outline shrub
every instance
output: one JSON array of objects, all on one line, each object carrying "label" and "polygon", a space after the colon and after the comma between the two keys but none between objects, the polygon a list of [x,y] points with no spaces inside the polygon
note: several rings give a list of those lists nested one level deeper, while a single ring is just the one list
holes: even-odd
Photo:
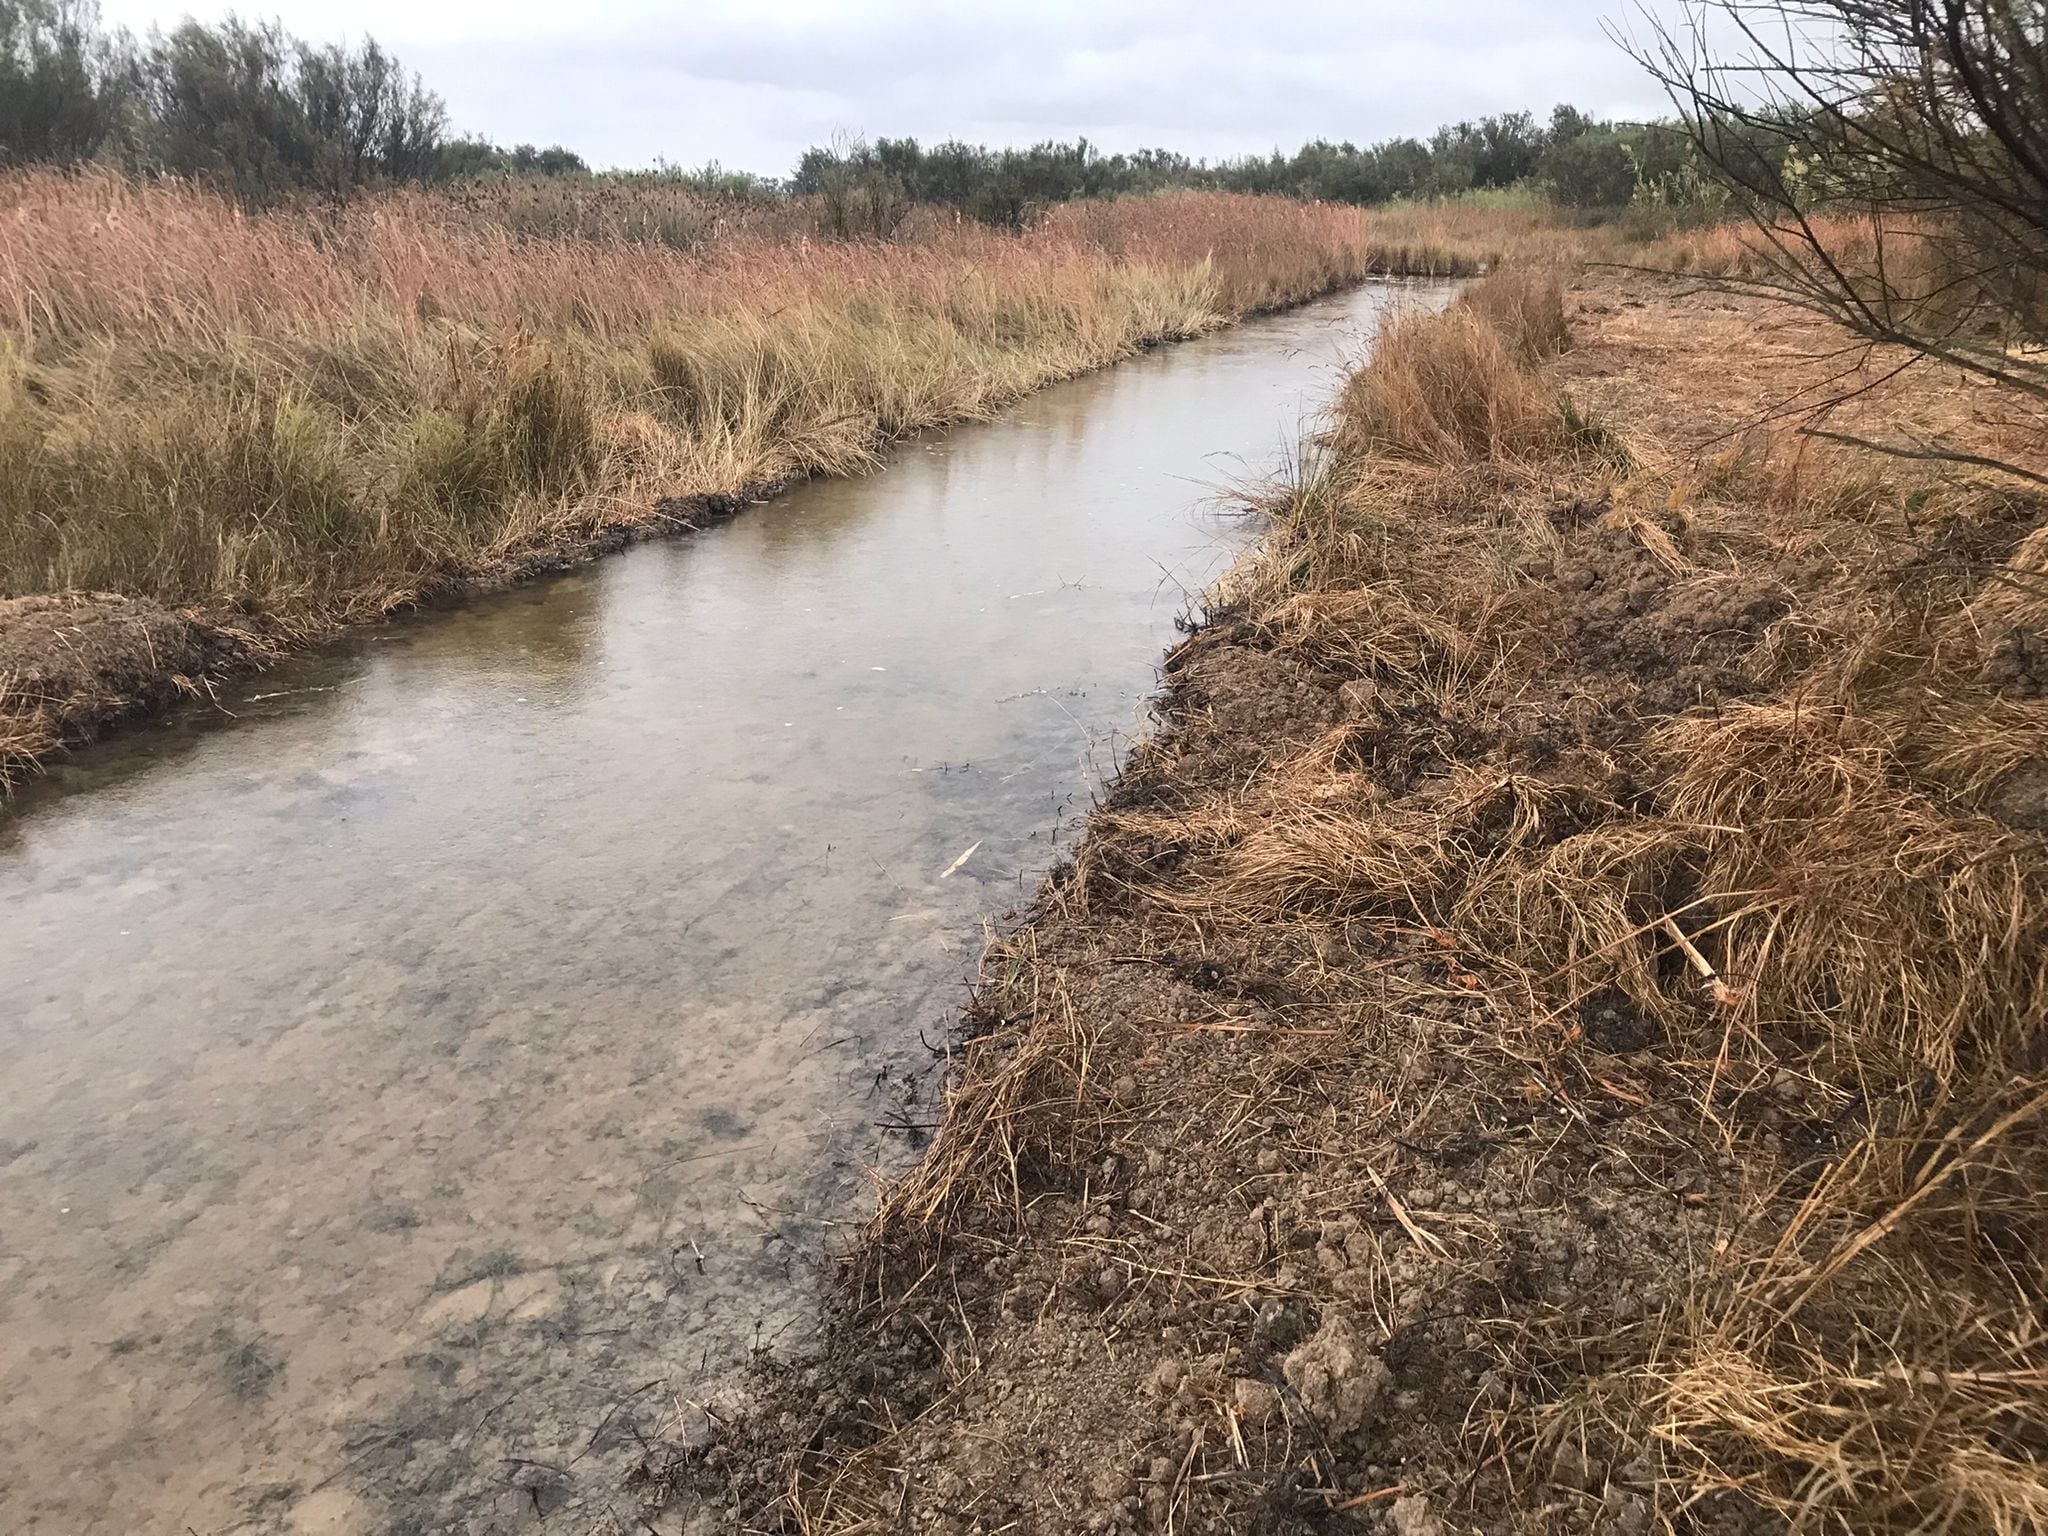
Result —
[{"label": "shrub", "polygon": [[1551,147],[1542,159],[1541,174],[1553,197],[1565,207],[1620,209],[1631,203],[1638,179],[1635,158],[1619,138],[1608,131],[1587,131]]}]

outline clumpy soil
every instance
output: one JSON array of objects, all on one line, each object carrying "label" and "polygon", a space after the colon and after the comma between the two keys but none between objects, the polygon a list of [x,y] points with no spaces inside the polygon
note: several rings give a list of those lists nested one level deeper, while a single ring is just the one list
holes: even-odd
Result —
[{"label": "clumpy soil", "polygon": [[260,650],[247,636],[146,600],[101,593],[67,593],[0,600],[0,781],[54,747],[74,744],[121,723],[144,718],[202,690],[209,679],[249,663]]},{"label": "clumpy soil", "polygon": [[[1383,867],[1263,906],[1212,902],[1216,871],[1271,831],[1305,762],[1330,817],[1368,828],[1426,812],[1475,849],[1508,837],[1518,806],[1545,806],[1544,839],[1628,819],[1651,802],[1642,748],[1658,725],[1759,692],[1754,654],[1832,575],[1825,553],[1762,537],[1710,540],[1680,519],[1622,519],[1597,490],[1550,507],[1555,546],[1523,560],[1512,631],[1530,664],[1474,705],[1278,638],[1283,628],[1244,611],[1218,613],[1169,657],[1160,736],[1137,752],[1073,861],[1048,881],[1032,926],[992,947],[964,1032],[948,1118],[921,1170],[893,1191],[829,1300],[823,1347],[802,1361],[764,1363],[753,1395],[686,1409],[684,1433],[642,1472],[648,1516],[660,1529],[829,1532],[1519,1532],[1778,1531],[1780,1519],[1725,1488],[1687,1501],[1628,1389],[1761,1189],[1807,1186],[1856,1121],[1840,1095],[1823,1108],[1796,1075],[1713,1061],[1719,1021],[1704,989],[1682,1025],[1646,1016],[1619,991],[1533,996],[1528,979],[1433,925]],[[1627,335],[1600,344],[1598,319],[1643,308],[1640,290],[1610,287],[1580,308],[1581,346],[1565,368],[1585,395],[1610,400],[1687,346],[1682,323],[1656,352]],[[1647,404],[1655,442],[1714,452],[1698,402],[1675,393]],[[1515,519],[1477,474],[1440,514],[1474,537]],[[2040,776],[2021,769],[1993,797],[2012,825],[2036,825]],[[1683,954],[1662,956],[1675,996],[1692,989]]]},{"label": "clumpy soil", "polygon": [[[1559,1529],[1647,1530],[1649,1469],[1630,1446],[1572,1431],[1548,1447],[1500,1440],[1512,1408],[1635,1347],[1713,1235],[1712,1196],[1734,1176],[1678,1096],[1658,1097],[1657,1030],[1611,1002],[1586,1008],[1587,1049],[1566,1083],[1516,1061],[1527,1003],[1489,990],[1484,961],[1403,923],[1214,925],[1161,909],[1186,850],[1101,833],[1045,898],[1040,922],[1004,956],[969,1020],[977,1032],[1061,1031],[1072,1076],[1041,1069],[1007,1129],[1019,1158],[996,1183],[949,1191],[929,1218],[898,1204],[844,1298],[832,1352],[772,1382],[758,1416],[660,1470],[709,1529],[799,1528],[799,1513],[882,1531],[1257,1531],[1509,1529],[1535,1505]],[[1227,619],[1184,646],[1171,665],[1171,730],[1123,779],[1117,804],[1170,805],[1254,761],[1291,755],[1346,718],[1345,682],[1259,648]],[[1557,1362],[1522,1347],[1531,1320],[1576,1343],[1576,1358]],[[1380,757],[1398,761],[1414,741],[1381,723]],[[983,1069],[1013,1070],[1029,1039]]]}]

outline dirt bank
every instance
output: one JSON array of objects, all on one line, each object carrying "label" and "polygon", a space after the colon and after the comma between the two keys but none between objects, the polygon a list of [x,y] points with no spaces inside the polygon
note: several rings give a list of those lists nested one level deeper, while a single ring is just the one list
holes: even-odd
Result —
[{"label": "dirt bank", "polygon": [[[2042,1316],[2044,914],[2042,504],[1745,430],[1759,411],[1840,362],[1827,335],[1758,304],[1604,279],[1573,293],[1570,352],[1531,375],[1577,405],[1507,441],[1508,384],[1477,379],[1464,458],[1420,464],[1364,387],[1349,391],[1332,448],[1280,499],[1265,550],[1167,664],[1163,720],[1024,929],[992,949],[938,1138],[850,1261],[820,1356],[771,1367],[756,1403],[694,1405],[646,1475],[651,1515],[702,1531],[1719,1531],[2035,1528],[2048,1505]],[[1986,444],[2042,440],[1988,393],[1923,372],[1856,402],[1855,422]]]}]

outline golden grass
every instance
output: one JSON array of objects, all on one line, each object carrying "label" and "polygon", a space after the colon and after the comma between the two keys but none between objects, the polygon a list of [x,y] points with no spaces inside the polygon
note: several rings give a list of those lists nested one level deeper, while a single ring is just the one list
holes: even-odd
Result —
[{"label": "golden grass", "polygon": [[1736,1489],[1795,1529],[2039,1531],[2048,1523],[2048,1483],[2039,1454],[2048,1376],[2039,1328],[2041,1117],[2048,1100],[2037,1072],[2030,1081],[1980,1083],[1945,1115],[1898,1122],[1851,1143],[1804,1196],[1780,1195],[1764,1231],[1748,1236],[1702,1284],[1662,1350],[1637,1378],[1651,1426],[1695,1495]]},{"label": "golden grass", "polygon": [[[247,216],[212,195],[170,184],[24,172],[0,181],[0,592],[98,588],[182,604],[232,603],[315,624],[384,610],[454,576],[615,523],[649,520],[660,496],[736,492],[793,476],[870,470],[892,438],[946,422],[981,417],[1029,390],[1266,307],[1295,302],[1413,258],[1379,245],[1374,217],[1354,210],[1196,193],[1062,209],[1021,238],[935,221],[916,238],[887,244],[822,242],[739,228],[693,252],[626,240],[524,237],[461,204],[413,191],[333,212]],[[1467,269],[1494,256],[1469,218],[1431,247],[1431,270]]]},{"label": "golden grass", "polygon": [[39,700],[18,700],[12,697],[13,689],[6,680],[0,678],[0,783],[16,771],[28,768],[57,745],[56,739],[46,724]]},{"label": "golden grass", "polygon": [[1605,250],[1602,257],[1792,298],[1840,319],[1849,313],[1849,295],[1877,323],[1901,333],[1922,335],[1962,356],[1976,349],[1997,360],[2001,347],[2035,348],[2048,330],[2048,303],[2040,286],[2016,271],[1983,264],[1969,239],[1950,226],[1913,216],[1836,213],[1780,218],[1766,226],[1735,222],[1668,235],[1623,258]]},{"label": "golden grass", "polygon": [[1442,466],[1521,457],[1554,449],[1568,434],[1555,389],[1542,377],[1537,365],[1569,344],[1558,283],[1519,272],[1499,275],[1472,290],[1442,314],[1416,313],[1399,318],[1382,331],[1367,362],[1347,380],[1338,408],[1340,453],[1356,455],[1384,454]]},{"label": "golden grass", "polygon": [[700,251],[744,235],[782,241],[820,233],[822,223],[813,199],[740,199],[713,197],[678,181],[589,180],[554,176],[512,176],[483,179],[437,191],[428,197],[440,217],[471,221],[481,228],[549,239],[576,238],[609,244],[634,243]]}]

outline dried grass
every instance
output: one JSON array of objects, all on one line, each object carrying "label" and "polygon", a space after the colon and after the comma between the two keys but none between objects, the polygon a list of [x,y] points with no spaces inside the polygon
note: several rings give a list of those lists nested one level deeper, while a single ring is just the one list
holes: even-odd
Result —
[{"label": "dried grass", "polygon": [[1928,1122],[1877,1129],[1848,1148],[1774,1226],[1776,1242],[1712,1276],[1645,1384],[1657,1410],[1654,1431],[1705,1492],[1735,1487],[1797,1528],[2036,1531],[2048,1514],[2048,1482],[2041,1468],[2048,1380],[2037,1311],[2042,1271],[2039,1122],[2048,1094],[2036,1083],[1981,1083],[1937,1140]]},{"label": "dried grass", "polygon": [[1554,451],[1569,441],[1572,428],[1555,389],[1540,372],[1540,362],[1570,344],[1557,281],[1516,272],[1499,274],[1474,287],[1444,312],[1407,314],[1383,330],[1368,361],[1349,378],[1338,406],[1338,451],[1351,458],[1395,457],[1441,467],[1526,459]]},{"label": "dried grass", "polygon": [[[1179,839],[1196,874],[1146,895],[1216,926],[1392,921],[1451,936],[1519,980],[1549,1052],[1568,1046],[1581,999],[1623,995],[1657,1024],[1696,1085],[1704,1131],[1756,1156],[1760,1177],[1683,1310],[1634,1369],[1583,1389],[1618,1432],[1660,1446],[1672,1507],[1729,1493],[1794,1530],[2048,1530],[2048,1141],[2041,1135],[2048,1080],[2040,1049],[2048,1001],[2048,707],[2031,681],[2048,606],[2041,511],[1989,485],[1906,484],[1864,457],[1727,452],[1702,471],[1637,475],[1597,526],[1635,540],[1675,584],[1743,584],[1758,550],[1799,552],[1805,585],[1745,659],[1752,696],[1668,719],[1613,756],[1585,742],[1548,775],[1458,765],[1561,668],[1546,597],[1486,553],[1487,520],[1470,515],[1475,488],[1500,508],[1491,522],[1526,552],[1557,545],[1530,502],[1590,504],[1614,488],[1556,432],[1555,388],[1529,359],[1557,345],[1546,302],[1491,284],[1448,313],[1395,326],[1343,395],[1330,453],[1279,496],[1267,545],[1228,591],[1256,633],[1328,670],[1379,682],[1378,717],[1340,728],[1311,752],[1264,770],[1230,806],[1111,814],[1108,838]],[[1740,1107],[1769,1084],[1858,1129],[1820,1170],[1779,1169],[1744,1129]],[[1580,1345],[1526,1337],[1520,1347],[1556,1359]]]},{"label": "dried grass", "polygon": [[[1408,259],[1381,249],[1362,211],[1193,193],[1060,210],[1021,238],[937,221],[898,242],[827,242],[744,221],[689,250],[635,240],[622,210],[596,210],[591,228],[614,237],[526,236],[464,199],[409,191],[335,211],[247,215],[209,194],[168,183],[20,172],[0,183],[0,593],[94,588],[187,603],[252,605],[309,625],[381,611],[455,575],[621,522],[647,522],[663,495],[730,494],[793,476],[871,470],[892,438],[945,422],[982,417],[1023,392],[1262,308],[1295,302]],[[1444,250],[1447,269],[1485,259]]]},{"label": "dried grass", "polygon": [[0,783],[30,768],[57,744],[56,736],[48,727],[40,701],[19,696],[10,678],[0,677]]},{"label": "dried grass", "polygon": [[[1705,441],[1729,418],[1724,357],[1694,358],[1701,310],[1634,316],[1574,387],[1622,363],[1602,412],[1685,375],[1666,412],[1627,416],[1631,453],[1559,403],[1563,308],[1542,281],[1490,281],[1445,312],[1393,327],[1267,506],[1266,537],[1214,597],[1219,619],[1171,662],[1180,734],[1137,755],[1049,902],[1053,952],[1029,929],[991,949],[971,1048],[928,1160],[889,1196],[861,1268],[879,1312],[914,1311],[929,1255],[1030,1241],[1029,1198],[1048,1187],[1085,1196],[1103,1147],[1173,1137],[1187,1170],[1146,1188],[1302,1189],[1290,1212],[1324,1249],[1364,1211],[1398,1224],[1344,1243],[1345,1297],[1393,1339],[1446,1314],[1496,1361],[1496,1390],[1442,1388],[1464,1423],[1404,1471],[1506,1527],[1576,1531],[1633,1513],[1671,1530],[2043,1532],[2048,1518],[2048,1057],[2048,713],[2044,510],[1987,484],[1916,481],[1856,453]],[[1098,977],[1094,1009],[1074,1004],[1065,967],[1108,933],[1148,966],[1230,954],[1243,987],[1270,975],[1285,1002],[1201,1016],[1231,1050],[1169,1058],[1201,1080],[1183,1099],[1152,1077],[1135,1112],[1101,1079],[1175,1027],[1127,1016]],[[881,1424],[798,1465],[781,1507],[806,1530],[881,1529],[913,1500],[906,1458],[943,1459],[990,1411],[936,1404],[937,1428]],[[1237,699],[1231,729],[1208,729],[1208,647],[1253,677],[1314,676],[1341,719],[1283,748],[1246,729],[1261,705]],[[1210,1460],[1196,1529],[1226,1529],[1300,1474],[1237,1447]],[[1534,1299],[1507,1296],[1503,1274],[1554,1225],[1576,1253],[1566,1297],[1538,1257]],[[1166,1248],[1229,1252],[1202,1210],[1146,1205]],[[1510,1211],[1447,1198],[1460,1185],[1542,1178],[1547,1192]],[[1324,1501],[1357,1498],[1337,1459],[1314,1464]],[[975,1345],[1001,1353],[1040,1331],[1004,1318]],[[1395,1180],[1447,1192],[1435,1212],[1396,1200]],[[1459,1139],[1489,1148],[1487,1173],[1444,1158]],[[1600,1012],[1627,1022],[1627,1041],[1586,1039]],[[1554,1474],[1574,1453],[1614,1485]],[[1632,627],[1657,614],[1696,615],[1692,628]],[[1301,1272],[1276,1251],[1264,1285]],[[1700,669],[1696,705],[1670,674]]]}]

